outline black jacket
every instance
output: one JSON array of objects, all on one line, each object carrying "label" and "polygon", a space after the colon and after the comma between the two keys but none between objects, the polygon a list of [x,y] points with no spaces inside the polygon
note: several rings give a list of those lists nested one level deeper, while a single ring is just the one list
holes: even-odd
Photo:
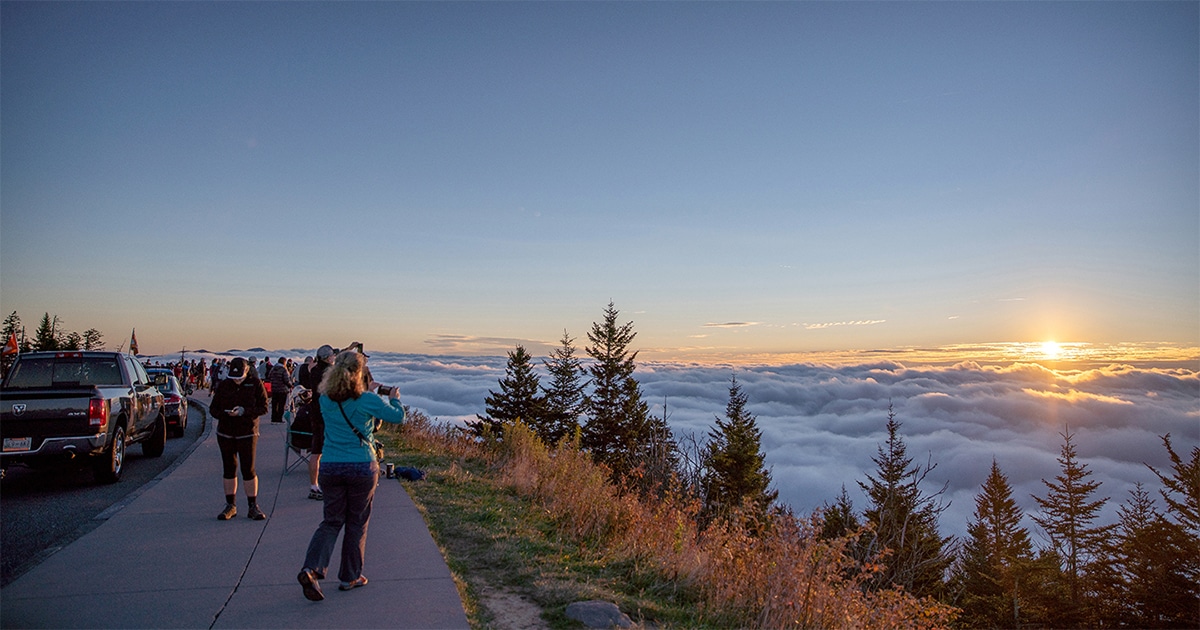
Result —
[{"label": "black jacket", "polygon": [[[210,415],[218,420],[217,431],[219,435],[229,437],[246,437],[258,434],[258,417],[266,413],[268,409],[265,388],[257,377],[249,376],[241,384],[227,378],[219,383],[213,396],[210,408]],[[231,416],[226,412],[238,406],[243,407],[244,413],[240,416]]]}]

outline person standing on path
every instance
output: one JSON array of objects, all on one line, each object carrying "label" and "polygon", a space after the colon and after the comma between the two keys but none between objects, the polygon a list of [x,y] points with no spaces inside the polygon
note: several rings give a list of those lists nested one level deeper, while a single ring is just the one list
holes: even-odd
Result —
[{"label": "person standing on path", "polygon": [[339,533],[345,527],[338,576],[340,581],[339,590],[349,590],[367,585],[367,578],[362,574],[367,532],[379,470],[374,447],[375,418],[399,425],[405,416],[397,388],[393,388],[386,398],[371,392],[363,381],[367,357],[359,352],[345,351],[338,355],[333,366],[327,370],[319,388],[322,414],[326,421],[323,459],[320,472],[320,484],[324,492],[324,518],[310,540],[303,567],[298,576],[305,597],[315,602],[325,598],[318,581],[325,577]]},{"label": "person standing on path", "polygon": [[223,463],[223,486],[227,505],[218,516],[218,520],[229,520],[236,516],[237,474],[240,464],[248,506],[247,516],[255,521],[267,518],[257,504],[258,481],[255,469],[255,461],[258,433],[258,418],[267,412],[267,401],[264,386],[245,359],[238,357],[230,361],[227,378],[219,383],[210,404],[210,415],[217,419],[217,440]]},{"label": "person standing on path", "polygon": [[324,440],[324,420],[321,412],[318,390],[326,370],[333,365],[336,352],[330,345],[326,344],[318,349],[314,362],[309,368],[307,372],[302,371],[300,384],[311,391],[309,414],[312,436],[308,466],[310,479],[310,491],[308,497],[315,500],[323,500],[323,492],[319,484],[319,473]]},{"label": "person standing on path", "polygon": [[294,384],[293,380],[286,366],[283,357],[271,368],[269,373],[271,406],[271,423],[282,423],[284,411],[289,393]]}]

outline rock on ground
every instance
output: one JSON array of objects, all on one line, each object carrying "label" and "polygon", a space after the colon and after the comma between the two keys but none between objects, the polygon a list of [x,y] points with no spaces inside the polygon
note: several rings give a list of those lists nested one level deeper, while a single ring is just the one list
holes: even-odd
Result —
[{"label": "rock on ground", "polygon": [[631,628],[633,624],[631,619],[626,615],[614,604],[608,602],[594,601],[576,602],[567,606],[566,617],[579,621],[589,628]]}]

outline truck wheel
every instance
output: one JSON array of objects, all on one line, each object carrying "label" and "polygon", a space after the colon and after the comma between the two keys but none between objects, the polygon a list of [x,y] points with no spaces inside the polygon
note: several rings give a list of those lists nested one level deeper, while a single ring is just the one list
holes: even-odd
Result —
[{"label": "truck wheel", "polygon": [[103,455],[97,457],[94,462],[94,472],[97,481],[103,483],[113,483],[119,480],[123,471],[123,463],[125,455],[125,431],[123,426],[118,425],[114,430],[111,442]]},{"label": "truck wheel", "polygon": [[151,434],[142,443],[142,451],[144,456],[153,458],[160,457],[164,452],[166,441],[166,424],[165,417],[160,413],[156,419]]}]

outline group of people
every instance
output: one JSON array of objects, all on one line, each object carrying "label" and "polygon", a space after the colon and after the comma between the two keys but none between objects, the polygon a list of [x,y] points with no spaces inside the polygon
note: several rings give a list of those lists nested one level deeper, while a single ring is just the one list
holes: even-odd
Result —
[{"label": "group of people", "polygon": [[367,528],[380,469],[373,441],[378,421],[399,424],[406,417],[395,386],[383,396],[375,392],[380,385],[373,381],[361,343],[355,342],[341,352],[326,344],[300,365],[282,357],[272,366],[268,357],[262,364],[241,357],[213,361],[211,377],[214,382],[210,413],[217,421],[217,439],[223,463],[223,486],[226,504],[217,519],[230,520],[237,515],[236,499],[239,467],[251,520],[264,520],[266,515],[257,504],[258,481],[255,469],[255,456],[259,434],[258,418],[267,413],[270,398],[272,422],[282,422],[290,391],[298,385],[310,394],[304,402],[312,423],[312,443],[309,450],[310,498],[323,500],[323,519],[310,540],[298,579],[305,597],[316,602],[325,598],[319,583],[325,577],[339,532],[344,531],[338,576],[340,590],[349,590],[366,585],[368,579],[362,574]]},{"label": "group of people", "polygon": [[146,367],[161,367],[170,369],[180,384],[181,388],[187,392],[216,386],[215,376],[211,368],[216,366],[216,360],[209,366],[204,359],[194,360],[181,359],[180,361],[165,364],[151,363]]}]

